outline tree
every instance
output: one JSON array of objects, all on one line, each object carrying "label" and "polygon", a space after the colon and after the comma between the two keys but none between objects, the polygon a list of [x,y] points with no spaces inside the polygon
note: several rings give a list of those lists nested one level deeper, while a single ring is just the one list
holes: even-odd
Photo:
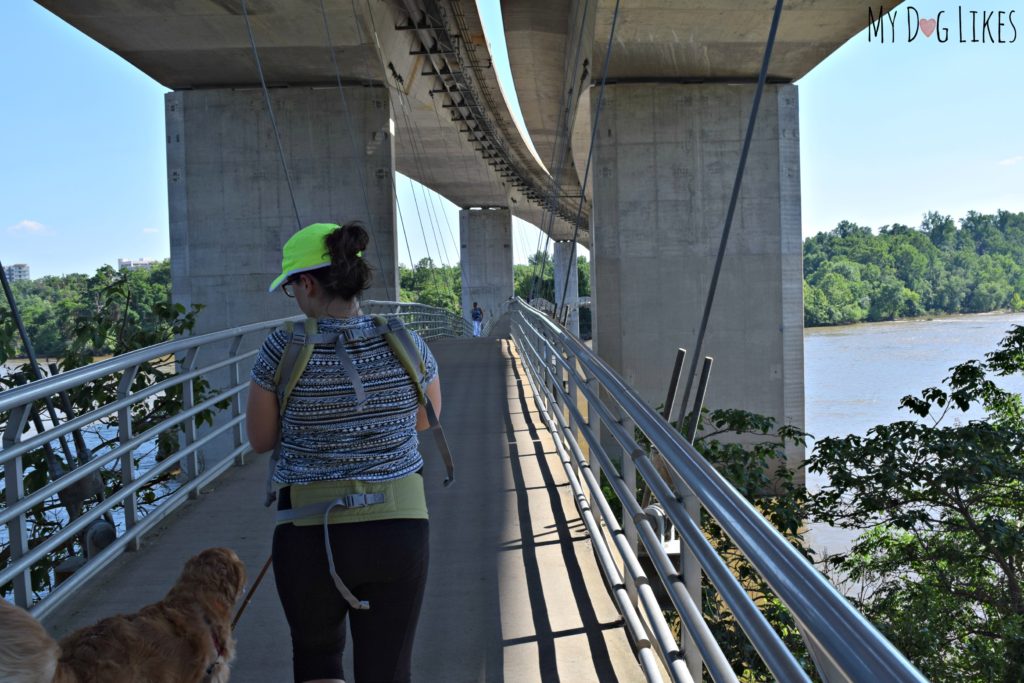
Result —
[{"label": "tree", "polygon": [[934,313],[981,312],[1011,307],[1015,295],[1024,300],[1024,213],[981,214],[971,211],[956,226],[951,218],[933,212],[926,215],[919,230],[898,224],[882,227],[876,236],[867,228],[843,220],[833,231],[808,238],[804,244],[804,281],[811,286],[805,292],[805,321],[807,325],[840,324]]},{"label": "tree", "polygon": [[[952,368],[943,388],[933,387],[903,398],[900,407],[916,417],[872,428],[866,435],[821,439],[808,463],[809,470],[827,475],[830,483],[808,502],[812,518],[832,525],[864,531],[848,553],[828,557],[825,565],[862,589],[855,604],[933,681],[1024,681],[1024,407],[1020,395],[1002,390],[990,377],[1024,373],[1024,327],[1015,326],[984,362],[969,361]],[[951,420],[953,410],[981,410],[981,419]]]},{"label": "tree", "polygon": [[[201,306],[195,305],[190,311],[170,302],[169,277],[162,281],[159,267],[155,284],[147,271],[119,272],[105,265],[93,277],[71,276],[81,297],[67,308],[77,314],[60,322],[69,333],[61,340],[58,364],[63,371],[91,363],[96,353],[122,354],[191,333]],[[132,426],[139,435],[182,412],[184,386],[180,384],[132,406]],[[52,497],[27,511],[29,546],[34,548],[70,520],[58,497]],[[113,401],[118,394],[120,376],[116,373],[68,390],[73,414],[80,415]],[[117,444],[118,414],[99,418],[86,429],[88,449],[95,455],[109,450]],[[70,547],[63,547],[46,555],[31,571],[32,589],[40,594],[53,588],[53,568],[73,550],[82,548],[79,539]],[[39,448],[23,456],[25,494],[30,494],[46,485],[51,477],[44,448]],[[133,393],[181,371],[173,356],[141,363],[132,385]],[[159,461],[178,448],[179,424],[132,453],[135,465],[152,454]],[[140,492],[142,510],[181,487],[172,469],[147,484]],[[120,466],[115,463],[99,470],[107,497],[122,489]],[[27,288],[30,302],[34,287],[62,292],[63,278],[43,278]],[[208,382],[200,377],[191,380],[196,402],[201,402],[212,395]],[[13,340],[5,332],[0,338],[0,355],[10,355]],[[214,408],[196,414],[196,425],[212,424]],[[0,376],[0,392],[15,385],[15,378]],[[0,545],[0,567],[10,559],[10,547]],[[7,427],[7,414],[0,414],[0,432]],[[229,406],[229,399],[214,403],[218,411]],[[31,338],[46,338],[38,329],[29,331]],[[0,595],[12,589],[10,584],[0,587]],[[0,481],[0,500],[5,492]],[[89,457],[79,450],[77,458]],[[86,510],[96,504],[87,500]],[[68,469],[62,462],[57,467]]]},{"label": "tree", "polygon": [[[802,531],[805,514],[805,489],[794,482],[794,472],[786,466],[786,446],[804,445],[807,434],[790,425],[776,426],[773,418],[735,409],[720,409],[709,412],[705,409],[701,419],[700,434],[693,444],[739,492],[804,556],[811,560],[811,552],[804,541]],[[804,669],[811,675],[814,667],[792,615],[716,521],[703,511],[700,525],[717,552],[723,559]],[[776,680],[736,620],[734,615],[705,575],[702,584],[704,617],[739,679],[745,683],[766,683]]]},{"label": "tree", "polygon": [[581,255],[577,257],[577,265],[579,288],[578,286],[579,296],[584,297],[591,295],[591,279],[590,264],[586,257]]},{"label": "tree", "polygon": [[926,214],[921,226],[922,231],[928,234],[933,244],[942,249],[947,249],[952,248],[955,243],[955,239],[956,227],[952,220],[949,216],[944,216],[935,212],[930,212]]},{"label": "tree", "polygon": [[[803,538],[806,496],[804,487],[795,483],[794,473],[786,464],[786,448],[804,444],[807,434],[790,425],[777,426],[773,418],[738,409],[709,409],[703,408],[693,446],[801,553],[810,560],[811,553]],[[705,535],[804,669],[813,676],[813,664],[800,635],[794,618],[722,528],[706,511],[702,510],[700,524]],[[704,618],[739,680],[745,683],[776,681],[714,585],[704,576],[702,580],[702,602]],[[642,432],[635,429],[636,441],[650,454],[651,445]],[[621,514],[621,506],[610,489],[606,493],[616,514]],[[678,614],[668,615],[675,629],[681,628]],[[686,418],[677,425],[682,432],[688,423]]]},{"label": "tree", "polygon": [[399,300],[405,302],[417,302],[446,309],[461,316],[461,273],[460,266],[436,266],[428,256],[419,261],[414,270],[399,264]]},{"label": "tree", "polygon": [[445,309],[456,313],[460,313],[460,302],[459,298],[452,289],[444,287],[431,283],[420,292],[418,301],[423,304]]}]

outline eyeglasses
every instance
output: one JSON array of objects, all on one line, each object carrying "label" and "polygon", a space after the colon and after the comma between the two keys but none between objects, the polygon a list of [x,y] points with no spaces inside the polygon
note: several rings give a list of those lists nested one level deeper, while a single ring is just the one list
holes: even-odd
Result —
[{"label": "eyeglasses", "polygon": [[294,284],[298,281],[296,277],[295,279],[290,279],[281,285],[281,289],[287,297],[291,298],[295,298],[295,293],[292,288]]}]

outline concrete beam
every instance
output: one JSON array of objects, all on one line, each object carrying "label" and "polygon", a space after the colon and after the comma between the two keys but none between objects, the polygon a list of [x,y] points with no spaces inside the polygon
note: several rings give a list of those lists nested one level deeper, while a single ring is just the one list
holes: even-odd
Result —
[{"label": "concrete beam", "polygon": [[[386,83],[397,94],[392,112],[397,169],[461,206],[509,206],[515,215],[563,239],[574,232],[565,216],[575,216],[577,189],[572,183],[566,189],[550,191],[551,179],[516,124],[494,71],[476,4],[467,0],[440,0],[445,31],[458,37],[456,55],[424,56],[424,42],[433,45],[431,33],[397,29],[411,21],[422,23],[423,15],[402,2],[327,3],[330,50],[319,3],[293,0],[248,0],[248,13],[266,81],[275,91],[282,87],[318,87],[336,91],[339,76],[347,93],[367,83]],[[149,0],[37,0],[39,4],[167,87],[177,90],[259,87],[259,76],[239,0],[177,0],[168,3]],[[444,92],[452,79],[428,75],[449,60],[455,71],[472,82],[471,89],[485,114],[459,107],[467,92]],[[553,194],[563,216],[547,221],[546,201]],[[503,165],[494,159],[497,148],[504,150]],[[584,225],[579,238],[586,245],[590,236]]]},{"label": "concrete beam", "polygon": [[460,211],[461,271],[462,281],[462,309],[464,319],[469,320],[473,302],[478,302],[485,314],[485,322],[499,312],[502,305],[514,294],[512,234],[512,213],[507,209],[468,209]]},{"label": "concrete beam", "polygon": [[[761,64],[775,3],[728,0],[622,0],[609,71],[609,79],[675,79],[756,80]],[[768,78],[795,82],[848,40],[868,25],[868,4],[831,0],[804,0],[784,4]],[[596,52],[608,45],[614,0],[599,1],[594,38]],[[895,2],[885,6],[888,11],[901,3]]]},{"label": "concrete beam", "polygon": [[[694,349],[749,114],[754,85],[622,84],[607,87],[596,158],[594,246],[592,252],[595,350],[654,406],[663,401],[676,347]],[[775,417],[777,423],[803,426],[802,270],[797,89],[791,85],[770,85],[765,90],[703,352],[715,358],[706,404],[715,408],[740,408]],[[803,456],[794,452],[791,465]]]},{"label": "concrete beam", "polygon": [[[299,228],[261,90],[221,90],[174,91],[166,96],[171,255],[173,292],[176,303],[205,305],[196,331],[205,332],[296,313],[295,304],[281,294],[267,294],[268,283],[280,272],[281,246]],[[372,234],[366,257],[374,268],[374,283],[364,298],[395,299],[398,283],[393,183],[394,157],[388,93],[385,88],[363,87],[348,90],[349,117],[342,113],[337,90],[301,88],[272,91],[272,99],[302,225],[320,221],[341,223],[353,219],[363,220]]]}]

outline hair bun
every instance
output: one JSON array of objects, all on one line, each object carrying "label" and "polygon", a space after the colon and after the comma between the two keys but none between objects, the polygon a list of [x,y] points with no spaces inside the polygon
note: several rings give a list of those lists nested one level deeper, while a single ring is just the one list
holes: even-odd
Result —
[{"label": "hair bun", "polygon": [[328,235],[325,241],[333,262],[344,261],[351,261],[361,256],[369,243],[369,234],[362,224],[356,220],[345,224]]},{"label": "hair bun", "polygon": [[363,253],[369,244],[369,233],[360,221],[351,221],[335,229],[326,236],[325,243],[331,258],[331,264],[325,283],[329,292],[342,295],[347,300],[365,290],[369,285],[371,277],[371,270],[367,262],[362,259]]}]

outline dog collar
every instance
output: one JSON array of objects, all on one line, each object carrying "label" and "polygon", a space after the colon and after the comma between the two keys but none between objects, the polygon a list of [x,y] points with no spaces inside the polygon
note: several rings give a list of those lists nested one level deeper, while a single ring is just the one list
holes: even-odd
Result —
[{"label": "dog collar", "polygon": [[211,624],[210,633],[212,642],[217,656],[210,664],[205,671],[206,680],[209,680],[216,669],[225,660],[226,648],[224,643],[218,636]]}]

